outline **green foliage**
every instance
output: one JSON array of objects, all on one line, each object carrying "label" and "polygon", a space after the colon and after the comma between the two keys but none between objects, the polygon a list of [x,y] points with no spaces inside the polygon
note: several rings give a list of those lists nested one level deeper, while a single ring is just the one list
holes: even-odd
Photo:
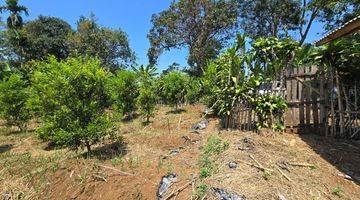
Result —
[{"label": "green foliage", "polygon": [[86,55],[99,58],[103,66],[114,71],[117,69],[126,67],[132,65],[135,58],[134,54],[129,45],[128,37],[127,37],[126,33],[121,30],[114,30],[100,26],[97,24],[94,14],[89,18],[81,17],[77,24],[77,31],[69,37],[70,55],[80,55],[84,56]]},{"label": "green foliage", "polygon": [[186,93],[188,81],[189,77],[185,74],[181,72],[175,71],[174,71],[165,75],[160,78],[160,87],[161,95],[164,101],[172,106],[174,106],[177,111],[179,103],[184,102],[184,101]]},{"label": "green foliage", "polygon": [[200,163],[200,173],[199,175],[201,179],[204,179],[211,176],[216,170],[217,168],[215,162],[218,158],[219,155],[229,148],[229,142],[227,141],[223,141],[219,138],[214,136],[210,136],[207,141],[207,142],[206,146],[202,149],[202,154],[199,161]]},{"label": "green foliage", "polygon": [[54,17],[39,16],[39,18],[30,22],[26,23],[21,32],[22,37],[25,41],[22,47],[23,51],[19,49],[17,50],[22,57],[24,57],[26,61],[33,60],[46,59],[50,55],[52,55],[59,59],[63,59],[67,58],[68,54],[68,35],[72,32],[71,27],[67,22],[58,18]]},{"label": "green foliage", "polygon": [[14,125],[18,126],[21,130],[25,128],[27,122],[31,119],[30,110],[27,104],[30,95],[28,85],[22,78],[19,74],[13,73],[10,77],[0,82],[0,116],[5,119],[8,125]]},{"label": "green foliage", "polygon": [[195,77],[189,79],[188,85],[187,92],[185,96],[186,102],[192,104],[200,102],[201,99],[203,95],[202,96],[203,89],[202,91],[202,86],[200,78],[193,78]]},{"label": "green foliage", "polygon": [[337,195],[335,196],[341,197],[343,192],[343,191],[339,185],[336,186],[336,187],[332,189],[332,194]]},{"label": "green foliage", "polygon": [[133,116],[132,115],[133,113],[136,109],[136,99],[139,93],[137,83],[137,75],[133,72],[125,70],[121,70],[114,76],[110,79],[108,87],[108,91],[110,92],[112,101],[113,101],[113,106],[117,111],[123,115]]},{"label": "green foliage", "polygon": [[230,115],[231,111],[234,106],[240,99],[240,97],[246,93],[245,80],[245,67],[247,63],[247,57],[244,56],[245,52],[245,38],[239,35],[237,44],[220,55],[217,59],[210,63],[204,73],[203,80],[203,86],[205,95],[209,95],[205,99],[205,103],[210,107],[214,109],[215,113],[219,114],[221,116],[226,116]]},{"label": "green foliage", "polygon": [[283,114],[287,108],[287,106],[286,102],[282,97],[269,95],[263,95],[256,98],[250,100],[251,103],[254,108],[256,114],[258,118],[257,129],[266,128],[272,128],[277,131],[283,131],[284,129],[283,122],[282,118]]},{"label": "green foliage", "polygon": [[336,69],[343,83],[351,85],[355,81],[359,80],[360,72],[360,33],[353,34],[354,35],[339,39],[321,47],[313,49],[310,53],[310,57],[307,61],[311,64],[323,65],[327,70],[331,68]]},{"label": "green foliage", "polygon": [[73,58],[63,61],[57,61],[55,57],[50,57],[48,61],[44,62],[37,62],[35,68],[37,69],[33,75],[32,79],[34,96],[31,103],[34,108],[38,111],[42,121],[41,127],[38,131],[40,138],[53,141],[60,146],[68,146],[77,149],[77,148],[86,146],[87,150],[91,152],[91,145],[98,142],[110,132],[111,123],[105,111],[109,106],[109,98],[106,92],[106,84],[109,80],[109,75],[105,70],[101,68],[99,60],[84,58]]},{"label": "green foliage", "polygon": [[197,188],[197,190],[195,196],[199,198],[197,199],[200,199],[204,197],[206,193],[209,189],[209,186],[205,184],[200,184]]},{"label": "green foliage", "polygon": [[255,41],[252,45],[251,53],[253,53],[253,58],[256,63],[255,67],[251,70],[256,74],[260,72],[267,77],[273,78],[279,75],[282,70],[291,66],[293,60],[297,52],[301,50],[299,43],[289,38],[287,38],[280,40],[274,37],[269,37],[267,38],[260,38]]},{"label": "green foliage", "polygon": [[299,0],[253,0],[251,1],[240,1],[240,10],[241,26],[248,35],[253,38],[274,36],[275,37],[282,37],[287,36],[289,31],[294,31],[298,29],[301,24],[301,14],[302,8]]},{"label": "green foliage", "polygon": [[147,66],[142,65],[138,68],[133,67],[131,68],[135,71],[138,76],[140,80],[138,81],[142,82],[146,82],[153,78],[157,75],[156,70],[157,72],[157,69],[155,65],[149,64],[150,65],[145,65]]},{"label": "green foliage", "polygon": [[237,4],[236,0],[223,1],[201,0],[203,1],[183,0],[172,2],[169,8],[153,16],[151,20],[153,26],[148,35],[151,46],[148,52],[149,62],[155,64],[162,52],[167,51],[173,48],[187,48],[189,51],[188,63],[192,68],[192,73],[198,75],[202,75],[202,68],[206,67],[207,61],[214,58],[226,44],[228,39],[232,37],[236,29],[238,13]]},{"label": "green foliage", "polygon": [[154,117],[156,105],[158,97],[155,90],[154,85],[152,82],[147,82],[149,83],[143,84],[141,85],[139,89],[139,95],[136,100],[137,100],[137,105],[139,109],[141,115],[145,117],[146,118],[146,122],[144,123],[149,123],[150,121],[150,117]]}]

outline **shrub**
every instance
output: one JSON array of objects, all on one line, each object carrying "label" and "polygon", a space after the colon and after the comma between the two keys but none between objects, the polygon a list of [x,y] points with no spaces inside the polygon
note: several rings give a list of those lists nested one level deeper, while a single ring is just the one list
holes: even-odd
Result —
[{"label": "shrub", "polygon": [[104,69],[100,67],[100,63],[97,59],[84,58],[71,58],[64,61],[57,61],[53,56],[46,62],[37,62],[35,71],[32,77],[34,97],[31,104],[38,109],[42,121],[42,125],[38,132],[40,138],[53,141],[57,145],[71,147],[77,149],[85,146],[90,153],[92,145],[98,142],[108,134],[111,123],[105,111],[109,106],[109,97],[107,94],[105,85],[109,80],[109,75]]},{"label": "shrub", "polygon": [[185,96],[186,102],[192,104],[197,103],[201,100],[202,96],[202,89],[200,79],[196,78],[192,78],[191,80],[190,78],[188,85],[187,92]]},{"label": "shrub", "polygon": [[148,83],[148,84],[140,86],[139,92],[139,96],[137,98],[137,105],[139,109],[141,115],[145,117],[146,119],[146,123],[149,123],[150,117],[153,117],[154,115],[156,105],[157,101],[157,97],[156,92],[152,84],[150,83]]},{"label": "shrub", "polygon": [[259,97],[251,99],[250,100],[251,103],[254,108],[256,114],[258,118],[258,122],[256,125],[257,129],[266,128],[271,128],[276,131],[282,131],[284,130],[283,119],[283,114],[287,108],[287,105],[285,99],[279,96],[268,95],[264,95]]},{"label": "shrub", "polygon": [[161,77],[160,90],[164,101],[172,106],[174,106],[176,111],[177,109],[178,111],[178,105],[182,102],[184,101],[187,89],[188,80],[188,76],[185,74],[181,72],[175,71],[173,71]]},{"label": "shrub", "polygon": [[113,102],[113,107],[119,112],[123,115],[133,116],[131,114],[135,111],[136,107],[136,98],[138,95],[138,89],[136,81],[137,78],[136,73],[130,71],[122,70],[115,76],[110,79],[110,83],[108,86],[108,91],[110,91],[111,98]]},{"label": "shrub", "polygon": [[28,106],[27,107],[27,102],[29,98],[29,94],[28,84],[22,78],[19,74],[14,73],[0,83],[0,116],[5,119],[8,125],[14,125],[20,128],[21,132],[25,127],[27,122],[31,119],[30,110]]}]

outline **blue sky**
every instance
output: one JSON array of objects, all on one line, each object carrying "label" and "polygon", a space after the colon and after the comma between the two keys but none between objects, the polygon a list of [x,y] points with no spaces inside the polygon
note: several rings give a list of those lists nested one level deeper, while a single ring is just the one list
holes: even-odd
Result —
[{"label": "blue sky", "polygon": [[[147,51],[149,47],[149,42],[146,36],[151,26],[150,20],[152,15],[168,8],[172,0],[21,0],[20,3],[28,7],[30,16],[24,19],[29,20],[36,18],[40,15],[51,16],[62,18],[75,28],[75,24],[81,15],[89,16],[92,11],[98,19],[98,21],[101,25],[113,28],[120,28],[128,34],[131,47],[136,53],[138,64],[147,64]],[[158,63],[159,69],[164,69],[173,62],[177,62],[182,66],[186,66],[186,58],[187,54],[186,50],[173,50],[161,56]],[[321,35],[316,34],[323,31],[320,23],[315,23],[311,30],[307,39],[307,42],[312,42],[321,37]],[[2,6],[4,0],[0,0]]]}]

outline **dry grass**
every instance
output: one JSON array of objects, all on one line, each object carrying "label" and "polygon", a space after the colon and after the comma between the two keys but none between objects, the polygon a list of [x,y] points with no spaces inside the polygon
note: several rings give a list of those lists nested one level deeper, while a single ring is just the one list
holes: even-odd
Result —
[{"label": "dry grass", "polygon": [[[360,151],[356,148],[356,144],[350,144],[345,141],[329,141],[311,135],[279,134],[268,136],[263,136],[250,132],[230,131],[218,129],[218,119],[210,119],[209,126],[198,134],[190,132],[190,126],[201,119],[203,106],[184,106],[185,112],[174,114],[169,107],[159,107],[158,114],[149,126],[143,126],[140,118],[127,122],[117,122],[118,134],[124,138],[124,143],[117,143],[111,140],[107,140],[95,147],[96,154],[88,156],[82,152],[73,152],[66,149],[54,150],[45,150],[46,144],[36,139],[34,132],[18,133],[9,133],[4,128],[0,132],[0,194],[9,194],[15,199],[20,196],[24,199],[155,199],[158,184],[162,176],[170,172],[178,173],[179,182],[172,186],[171,191],[180,187],[192,179],[193,175],[198,176],[200,170],[199,159],[210,135],[219,137],[223,141],[228,141],[229,148],[218,156],[215,160],[216,168],[215,173],[201,181],[196,182],[196,187],[205,184],[209,187],[219,187],[244,195],[249,199],[278,199],[280,194],[289,199],[360,199],[360,181],[349,181],[336,174],[353,172],[352,177],[360,176]],[[177,199],[188,199],[193,196],[196,189],[190,187],[178,194]],[[292,162],[314,164],[314,168],[285,165]],[[263,167],[271,170],[265,172],[251,165],[258,165],[250,156],[251,154]],[[230,169],[227,164],[233,160],[238,164],[236,169]],[[178,149],[180,154],[170,155],[171,149]],[[115,170],[133,174],[134,176],[124,175]],[[277,169],[278,167],[288,177],[290,181]],[[110,167],[117,170],[99,167],[99,165]],[[346,165],[347,171],[341,167]],[[191,141],[183,139],[190,137]],[[209,193],[208,198],[212,197]]]}]

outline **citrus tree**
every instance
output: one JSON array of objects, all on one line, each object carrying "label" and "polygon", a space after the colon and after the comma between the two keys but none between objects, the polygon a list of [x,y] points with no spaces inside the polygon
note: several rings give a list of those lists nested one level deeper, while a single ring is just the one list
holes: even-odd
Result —
[{"label": "citrus tree", "polygon": [[150,117],[154,117],[155,113],[158,96],[156,93],[156,88],[154,87],[154,83],[151,81],[149,81],[144,84],[144,83],[141,84],[139,88],[139,95],[136,100],[137,100],[137,106],[139,109],[141,115],[145,117],[146,121],[145,122],[147,125],[150,121]]},{"label": "citrus tree", "polygon": [[42,121],[40,129],[38,131],[40,138],[53,141],[56,145],[70,147],[77,149],[80,147],[86,147],[89,153],[91,150],[91,145],[95,144],[105,137],[110,131],[111,123],[105,111],[109,106],[109,97],[106,91],[106,84],[109,80],[109,75],[104,69],[100,67],[100,63],[97,59],[85,58],[72,58],[62,61],[57,61],[55,57],[50,57],[46,62],[36,62],[35,65],[36,70],[32,76],[33,92],[34,96],[32,98],[31,104],[37,111]]},{"label": "citrus tree", "polygon": [[108,91],[110,92],[111,98],[113,102],[113,108],[124,116],[128,116],[131,117],[133,113],[136,109],[136,99],[138,95],[137,76],[135,72],[125,70],[121,70],[115,76],[110,79],[108,86]]},{"label": "citrus tree", "polygon": [[173,71],[161,77],[160,84],[160,89],[162,97],[164,101],[172,106],[174,106],[177,112],[178,108],[179,104],[183,102],[186,94],[188,81],[189,77],[184,73],[177,71]]},{"label": "citrus tree", "polygon": [[7,78],[0,82],[0,116],[5,119],[8,125],[13,125],[18,126],[21,132],[26,126],[26,123],[31,119],[30,110],[27,104],[29,97],[29,90],[28,85],[25,80],[22,79],[21,75],[17,74],[18,73],[13,73]]}]

